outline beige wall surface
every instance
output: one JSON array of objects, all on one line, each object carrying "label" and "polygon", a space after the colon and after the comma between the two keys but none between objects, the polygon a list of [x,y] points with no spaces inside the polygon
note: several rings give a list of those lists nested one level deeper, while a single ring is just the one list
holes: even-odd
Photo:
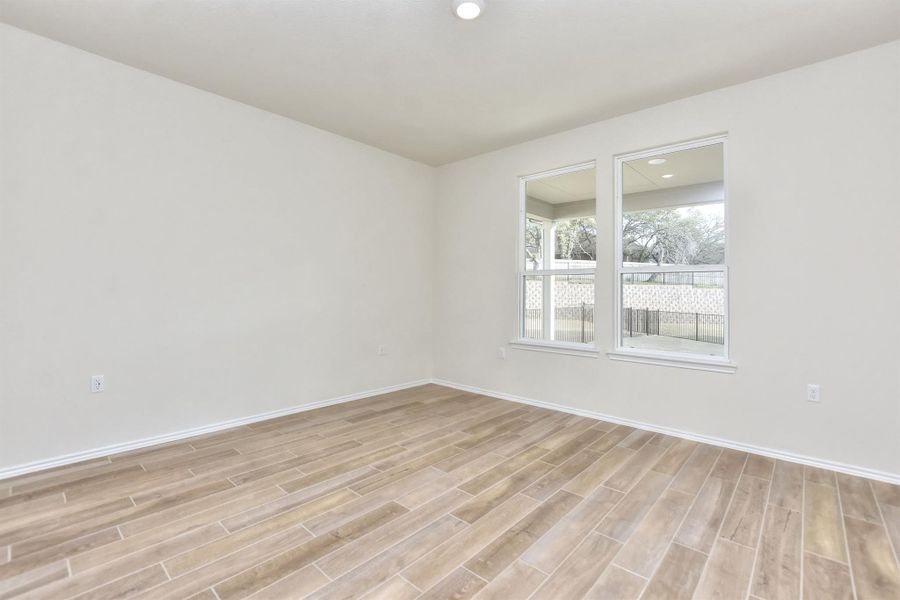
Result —
[{"label": "beige wall surface", "polygon": [[[0,383],[0,468],[149,437],[429,377],[431,372],[431,234],[434,170],[424,165],[5,26],[0,24]],[[106,392],[88,393],[92,374],[105,374]],[[385,344],[388,355],[377,356],[377,345]]]},{"label": "beige wall surface", "polygon": [[[436,213],[435,375],[440,379],[741,443],[900,474],[900,238],[893,230],[900,217],[900,43],[892,43],[818,64],[619,117],[440,167]],[[599,348],[613,347],[613,155],[721,133],[728,133],[726,164],[730,227],[732,354],[739,367],[734,375],[613,361],[603,353],[596,359],[511,349],[503,361],[496,351],[516,336],[516,294],[517,176],[597,159],[599,228],[597,314]],[[820,383],[822,400],[818,405],[806,401],[806,383]]]}]

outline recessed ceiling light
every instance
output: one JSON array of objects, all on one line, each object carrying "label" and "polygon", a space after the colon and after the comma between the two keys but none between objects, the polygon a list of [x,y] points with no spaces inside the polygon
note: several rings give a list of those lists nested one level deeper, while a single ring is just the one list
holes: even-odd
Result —
[{"label": "recessed ceiling light", "polygon": [[668,179],[673,177],[675,175],[671,174],[664,174],[663,173],[662,178]]},{"label": "recessed ceiling light", "polygon": [[484,0],[453,0],[453,10],[456,15],[463,20],[473,20],[480,16],[484,9]]},{"label": "recessed ceiling light", "polygon": [[668,159],[660,158],[656,158],[648,160],[648,164],[653,165],[659,165],[664,164],[667,160]]}]

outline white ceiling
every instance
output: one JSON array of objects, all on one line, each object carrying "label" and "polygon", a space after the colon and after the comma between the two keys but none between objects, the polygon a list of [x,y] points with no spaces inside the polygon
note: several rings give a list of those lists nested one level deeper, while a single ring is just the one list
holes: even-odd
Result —
[{"label": "white ceiling", "polygon": [[550,204],[559,204],[594,199],[596,195],[596,168],[591,168],[543,178],[531,180],[526,183],[526,195],[541,200]]},{"label": "white ceiling", "polygon": [[[664,164],[649,164],[649,158],[636,159],[623,163],[622,185],[624,195],[657,190],[676,188],[698,184],[723,181],[724,175],[724,160],[723,145],[719,143],[656,156],[651,159],[665,159]],[[551,204],[562,204],[594,199],[596,195],[596,168],[591,168],[527,181],[526,195]],[[669,173],[671,178],[663,178]]]},{"label": "white ceiling", "polygon": [[121,62],[431,164],[441,164],[619,114],[766,75],[900,38],[900,1],[891,0],[489,0],[482,18],[468,23],[451,16],[449,0],[0,0],[0,20]]},{"label": "white ceiling", "polygon": [[[652,159],[665,159],[665,163],[658,165],[650,164],[647,158],[629,161],[623,164],[623,194],[629,194],[711,182],[722,181],[724,176],[724,157],[722,144],[712,144],[707,146],[656,156]],[[673,177],[664,178],[667,174]]]}]

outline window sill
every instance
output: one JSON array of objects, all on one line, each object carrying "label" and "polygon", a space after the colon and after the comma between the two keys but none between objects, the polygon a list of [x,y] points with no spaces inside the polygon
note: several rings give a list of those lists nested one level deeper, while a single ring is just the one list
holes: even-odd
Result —
[{"label": "window sill", "polygon": [[595,346],[587,344],[571,344],[535,341],[531,340],[516,340],[508,343],[512,348],[520,350],[535,351],[591,358],[597,358],[599,355],[599,351]]},{"label": "window sill", "polygon": [[736,373],[737,364],[724,358],[707,357],[673,353],[658,353],[642,351],[637,351],[625,348],[619,348],[607,352],[607,356],[613,360],[682,368],[722,373]]}]

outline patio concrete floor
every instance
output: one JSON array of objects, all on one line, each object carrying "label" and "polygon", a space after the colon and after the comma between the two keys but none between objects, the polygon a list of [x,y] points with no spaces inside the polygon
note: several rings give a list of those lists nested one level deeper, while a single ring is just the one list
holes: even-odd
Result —
[{"label": "patio concrete floor", "polygon": [[646,350],[655,350],[686,353],[720,357],[724,356],[724,345],[672,337],[653,335],[636,334],[632,337],[623,337],[623,347]]}]

